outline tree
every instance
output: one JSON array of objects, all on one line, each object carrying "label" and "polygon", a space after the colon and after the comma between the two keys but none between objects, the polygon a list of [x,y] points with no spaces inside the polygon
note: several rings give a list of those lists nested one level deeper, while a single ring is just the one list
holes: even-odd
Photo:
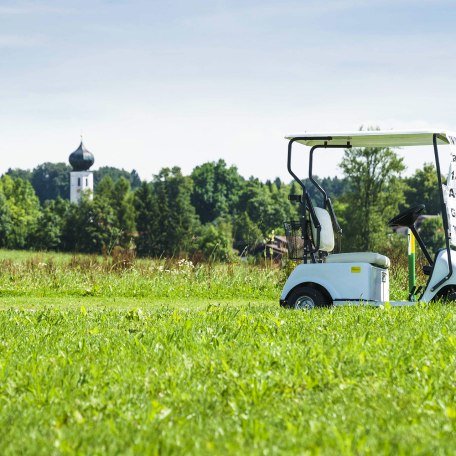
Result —
[{"label": "tree", "polygon": [[349,209],[345,212],[344,241],[343,248],[347,248],[364,251],[374,249],[381,249],[386,239],[387,229],[387,220],[397,214],[399,205],[404,201],[404,186],[400,179],[400,174],[405,168],[402,160],[391,148],[352,148],[346,150],[340,166],[348,180],[349,189],[345,196],[344,201]]},{"label": "tree", "polygon": [[30,182],[19,178],[13,178],[8,175],[5,175],[0,178],[0,192],[3,196],[3,208],[1,211],[1,216],[8,227],[7,231],[7,235],[4,240],[4,246],[8,248],[16,248],[20,249],[26,247],[28,238],[35,225],[40,212],[40,206],[39,201]]},{"label": "tree", "polygon": [[190,199],[193,185],[191,179],[182,175],[180,168],[176,167],[170,169],[165,167],[153,179],[150,193],[146,186],[141,186],[139,192],[135,197],[135,204],[137,212],[136,222],[139,233],[138,245],[140,245],[141,254],[157,256],[165,255],[169,256],[186,254],[191,250],[196,238],[196,233],[199,223]]},{"label": "tree", "polygon": [[26,170],[18,168],[9,168],[5,174],[8,175],[13,178],[17,178],[18,177],[24,180],[31,181],[32,176],[32,172],[28,169]]},{"label": "tree", "polygon": [[329,196],[333,201],[342,196],[347,190],[348,183],[346,178],[342,178],[342,179],[337,176],[333,177],[328,177],[321,179],[321,186],[325,189]]},{"label": "tree", "polygon": [[141,185],[141,181],[138,174],[135,169],[130,172],[122,168],[121,169],[109,166],[103,166],[93,172],[94,178],[94,190],[98,192],[98,186],[104,177],[109,176],[114,183],[122,177],[129,181],[132,189],[136,189]]},{"label": "tree", "polygon": [[114,191],[111,202],[111,207],[113,208],[116,218],[116,224],[118,229],[122,231],[121,242],[124,245],[128,245],[136,228],[135,223],[135,219],[134,196],[131,190],[129,181],[122,176],[114,185]]},{"label": "tree", "polygon": [[272,231],[280,232],[283,228],[284,221],[290,220],[296,217],[297,206],[290,203],[288,196],[290,193],[288,188],[283,186],[277,188],[276,184],[272,184],[270,191],[270,202],[266,211],[265,221],[266,235],[270,235]]},{"label": "tree", "polygon": [[194,183],[191,197],[191,201],[201,222],[204,223],[210,222],[221,216],[232,214],[235,209],[239,196],[243,181],[235,166],[228,167],[223,159],[218,161],[206,163],[195,168],[190,176]]},{"label": "tree", "polygon": [[245,212],[253,223],[258,226],[264,237],[269,235],[271,231],[283,226],[283,222],[292,218],[295,216],[295,208],[292,207],[288,199],[289,190],[286,186],[282,186],[279,190],[273,182],[269,185],[265,185],[255,178],[250,178],[244,185],[239,196],[239,201],[237,207],[237,213]]},{"label": "tree", "polygon": [[435,166],[431,163],[425,163],[422,169],[417,169],[411,177],[404,179],[407,186],[405,193],[405,203],[404,208],[419,204],[424,204],[426,207],[426,214],[435,215],[441,213],[440,204],[438,179]]},{"label": "tree", "polygon": [[276,177],[274,181],[275,184],[278,189],[280,190],[283,185],[284,185],[280,178],[278,177]]},{"label": "tree", "polygon": [[0,247],[5,247],[9,244],[8,240],[10,235],[13,228],[13,224],[12,215],[8,204],[5,195],[0,191]]},{"label": "tree", "polygon": [[97,190],[96,192],[97,196],[101,198],[105,198],[106,200],[110,201],[113,199],[114,191],[114,182],[110,176],[106,174],[100,181],[97,186]]},{"label": "tree", "polygon": [[55,200],[47,200],[38,218],[36,224],[29,237],[28,244],[33,248],[39,250],[59,250],[61,247],[63,228],[70,208],[70,202],[59,197]]},{"label": "tree", "polygon": [[108,201],[102,198],[95,198],[92,202],[85,194],[79,204],[71,204],[62,231],[62,249],[69,251],[75,251],[89,253],[101,253],[105,251],[110,252],[114,246],[118,245],[121,232],[116,226],[116,220],[114,212]]},{"label": "tree", "polygon": [[110,205],[114,212],[115,216],[115,226],[122,233],[119,241],[120,245],[129,246],[131,242],[135,229],[135,220],[134,197],[130,187],[130,182],[122,176],[114,183],[111,176],[107,175],[102,178],[99,184],[95,195],[95,199],[102,199]]},{"label": "tree", "polygon": [[153,196],[152,184],[143,181],[141,185],[136,191],[134,195],[134,204],[136,215],[136,226],[138,234],[136,242],[136,246],[138,255],[143,256],[151,255],[155,248],[155,233],[159,228],[156,218],[154,218],[158,211],[156,207],[156,201]]},{"label": "tree", "polygon": [[31,176],[31,183],[42,205],[46,200],[54,200],[59,197],[65,199],[69,199],[70,193],[70,175],[71,167],[63,163],[52,163],[46,162],[33,169]]},{"label": "tree", "polygon": [[130,173],[130,178],[129,180],[131,187],[132,190],[139,188],[142,182],[138,173],[134,168]]}]

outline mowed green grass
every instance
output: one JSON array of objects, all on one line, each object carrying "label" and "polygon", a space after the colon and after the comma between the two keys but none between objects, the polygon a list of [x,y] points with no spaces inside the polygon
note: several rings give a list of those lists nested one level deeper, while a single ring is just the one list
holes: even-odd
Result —
[{"label": "mowed green grass", "polygon": [[[389,454],[455,454],[456,325],[455,306],[442,304],[420,305],[409,308],[372,308],[350,307],[301,312],[280,309],[276,301],[285,272],[275,268],[225,265],[195,267],[141,262],[126,270],[109,269],[99,258],[89,271],[70,258],[57,258],[54,263],[56,277],[60,272],[73,283],[60,282],[47,292],[45,270],[50,263],[46,255],[37,260],[30,256],[5,262],[0,279],[0,454]],[[84,293],[83,285],[96,285],[95,276],[112,285],[112,289],[98,288],[95,293]],[[156,288],[150,285],[139,295],[131,293],[156,274],[163,278]],[[8,277],[17,270],[19,279]],[[159,294],[168,285],[168,293]]]}]

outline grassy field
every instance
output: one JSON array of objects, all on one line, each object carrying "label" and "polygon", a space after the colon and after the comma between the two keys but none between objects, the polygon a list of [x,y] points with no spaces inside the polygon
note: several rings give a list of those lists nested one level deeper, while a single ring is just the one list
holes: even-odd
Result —
[{"label": "grassy field", "polygon": [[[455,454],[456,326],[455,306],[439,304],[421,305],[411,308],[340,308],[301,312],[279,309],[278,296],[287,271],[273,266],[223,265],[192,265],[185,262],[145,261],[123,264],[99,258],[0,252],[0,454],[305,454]],[[405,270],[392,270],[392,298],[404,298]]]}]

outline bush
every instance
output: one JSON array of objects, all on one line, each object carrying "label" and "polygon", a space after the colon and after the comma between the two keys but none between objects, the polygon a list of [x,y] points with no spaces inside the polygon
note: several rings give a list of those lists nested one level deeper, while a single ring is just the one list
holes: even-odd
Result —
[{"label": "bush", "polygon": [[198,249],[203,255],[206,260],[224,261],[229,260],[233,257],[232,240],[230,233],[226,230],[223,230],[222,227],[216,227],[212,224],[206,224],[201,229],[201,234],[198,240]]}]

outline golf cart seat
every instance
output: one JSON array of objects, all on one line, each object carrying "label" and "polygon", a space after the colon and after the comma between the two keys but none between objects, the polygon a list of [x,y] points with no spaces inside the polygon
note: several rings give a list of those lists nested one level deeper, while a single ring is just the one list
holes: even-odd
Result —
[{"label": "golf cart seat", "polygon": [[[329,254],[326,258],[326,263],[368,263],[375,266],[386,269],[390,267],[390,262],[389,258],[378,253],[370,252],[351,252],[347,253],[331,254],[334,249],[335,243],[333,227],[329,211],[315,206],[314,211],[321,226],[319,250]],[[317,229],[312,220],[312,235],[315,241],[317,238]]]},{"label": "golf cart seat", "polygon": [[390,267],[390,262],[389,258],[385,256],[378,253],[370,252],[348,252],[350,253],[330,254],[326,259],[326,263],[368,263],[378,267],[386,269]]}]

